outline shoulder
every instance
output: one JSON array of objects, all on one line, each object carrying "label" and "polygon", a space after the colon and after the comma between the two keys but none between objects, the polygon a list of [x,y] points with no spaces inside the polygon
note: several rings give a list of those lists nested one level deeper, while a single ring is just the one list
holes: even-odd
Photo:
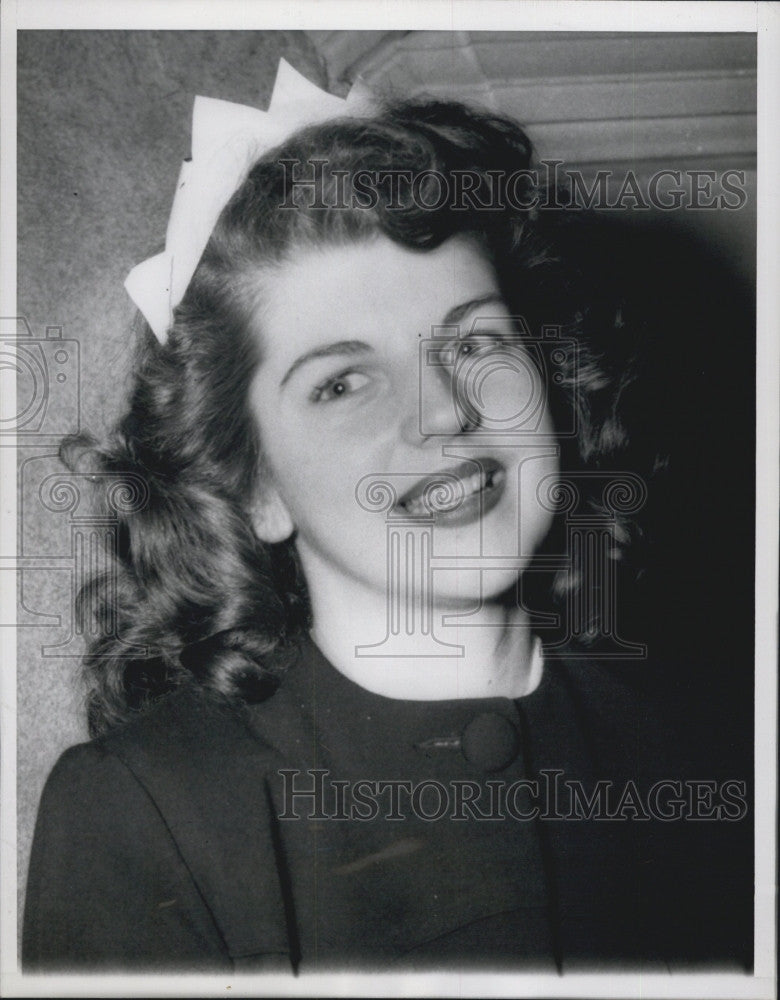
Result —
[{"label": "shoulder", "polygon": [[214,961],[224,950],[219,934],[200,897],[178,845],[154,797],[121,758],[100,740],[68,748],[56,763],[46,783],[39,808],[28,873],[23,936],[23,964],[27,969],[38,968],[147,964],[151,969],[168,959],[161,942],[167,939],[171,956],[194,961],[200,953]]},{"label": "shoulder", "polygon": [[121,763],[115,754],[111,753],[102,742],[94,740],[69,747],[60,755],[49,774],[44,790],[44,798],[60,791],[75,791],[83,787],[92,788],[97,780],[99,784],[102,773],[108,777],[110,772],[121,772],[122,768]]},{"label": "shoulder", "polygon": [[73,854],[77,845],[92,842],[98,851],[146,853],[173,845],[181,856],[198,855],[211,830],[217,839],[233,825],[242,827],[249,813],[258,825],[267,823],[267,804],[262,790],[273,757],[269,749],[245,726],[241,713],[190,688],[175,693],[110,734],[67,749],[56,762],[46,782],[40,802],[34,842],[34,862],[43,862],[43,855]]},{"label": "shoulder", "polygon": [[631,777],[638,763],[627,749],[636,746],[637,729],[649,708],[642,665],[632,665],[624,660],[612,662],[587,655],[587,651],[572,646],[550,652],[545,649],[544,673],[541,682],[534,692],[517,703],[526,728],[532,760],[537,768],[561,769],[578,778],[593,774],[608,774],[617,779]]},{"label": "shoulder", "polygon": [[[218,776],[218,781],[230,783],[231,762],[248,752],[246,730],[236,713],[189,689],[174,694],[107,735],[68,748],[59,757],[47,778],[41,799],[36,830],[36,841],[61,844],[86,836],[116,845],[122,842],[149,844],[164,826],[171,828],[169,813],[177,811],[177,789],[183,786],[194,802],[201,800],[200,789]],[[262,758],[262,746],[255,741],[251,749]]]},{"label": "shoulder", "polygon": [[98,741],[71,746],[58,759],[47,778],[39,805],[33,848],[33,863],[43,848],[45,854],[59,853],[68,844],[99,836],[103,842],[119,842],[128,830],[127,821],[147,815],[148,797],[132,773],[119,758]]},{"label": "shoulder", "polygon": [[173,836],[185,836],[193,822],[198,828],[220,816],[229,822],[235,812],[239,792],[244,800],[260,801],[258,793],[275,758],[271,749],[246,726],[243,712],[194,688],[185,688],[167,697],[128,723],[102,737],[66,750],[53,768],[44,791],[41,809],[59,804],[68,805],[68,814],[97,808],[101,817],[120,816],[137,808],[141,797],[151,803]]},{"label": "shoulder", "polygon": [[604,659],[572,644],[563,649],[544,652],[544,673],[542,682],[537,690],[537,701],[543,703],[545,712],[553,716],[564,714],[608,728],[619,723],[626,713],[632,713],[645,694],[647,675],[645,661],[611,660]]},{"label": "shoulder", "polygon": [[39,811],[31,859],[25,917],[25,961],[27,965],[112,961],[119,964],[184,962],[211,965],[231,957],[286,952],[283,913],[275,873],[276,864],[265,781],[270,760],[267,748],[246,729],[240,714],[194,691],[183,691],[168,698],[109,736],[70,748],[60,757],[46,784]]},{"label": "shoulder", "polygon": [[239,714],[195,691],[188,689],[170,695],[133,719],[104,735],[66,749],[57,760],[47,780],[44,795],[77,790],[92,794],[104,785],[113,786],[117,780],[126,783],[139,780],[147,773],[175,772],[178,766],[196,753],[199,763],[216,753],[224,763],[232,744],[237,750],[246,749],[247,733]]}]

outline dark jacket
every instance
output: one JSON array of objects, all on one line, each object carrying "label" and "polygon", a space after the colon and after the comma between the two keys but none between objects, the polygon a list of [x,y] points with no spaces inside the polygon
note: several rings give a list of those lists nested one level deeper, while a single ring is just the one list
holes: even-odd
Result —
[{"label": "dark jacket", "polygon": [[[223,969],[470,966],[575,968],[584,964],[750,963],[752,885],[734,854],[748,850],[743,821],[663,822],[644,816],[648,790],[658,778],[686,779],[684,764],[670,772],[671,731],[660,726],[640,670],[569,659],[547,662],[540,688],[525,698],[416,704],[373,696],[338,674],[314,647],[306,646],[275,697],[247,711],[236,711],[191,688],[182,689],[107,738],[69,749],[55,767],[44,791],[33,846],[25,913],[23,957],[25,968]],[[388,818],[387,795],[373,820],[354,815],[353,791],[359,781],[402,782],[407,779],[459,790],[461,815],[433,818],[437,803],[419,798],[415,815],[408,796],[395,802],[402,815]],[[504,789],[525,779],[548,792],[534,800],[515,796],[513,814],[489,817],[462,806],[463,789],[482,794],[491,780]],[[504,761],[491,759],[491,726],[500,716],[518,736]],[[610,809],[623,818],[587,814],[587,797],[608,781]],[[305,794],[290,802],[290,789],[313,789],[320,773],[328,790],[320,803]],[[525,820],[517,815],[536,801],[543,815]],[[586,797],[573,805],[570,785],[577,784]],[[346,796],[339,804],[331,795],[339,779]]]}]

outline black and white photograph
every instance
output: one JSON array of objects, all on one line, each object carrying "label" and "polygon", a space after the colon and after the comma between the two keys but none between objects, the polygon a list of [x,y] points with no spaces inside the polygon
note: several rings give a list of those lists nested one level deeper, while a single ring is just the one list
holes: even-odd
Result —
[{"label": "black and white photograph", "polygon": [[768,41],[779,36],[777,4],[430,3],[371,14],[368,3],[208,5],[107,3],[95,16],[27,1],[4,21],[2,360],[3,569],[3,995],[81,995],[774,996],[777,532],[777,301],[766,266],[777,259],[776,139],[777,103],[765,100]]}]

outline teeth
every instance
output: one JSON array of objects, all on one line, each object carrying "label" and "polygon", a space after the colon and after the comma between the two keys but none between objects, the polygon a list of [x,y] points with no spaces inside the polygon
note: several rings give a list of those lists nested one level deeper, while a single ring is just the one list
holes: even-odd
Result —
[{"label": "teeth", "polygon": [[430,512],[420,496],[406,501],[402,504],[408,513],[414,516],[423,516],[429,514]]},{"label": "teeth", "polygon": [[[477,472],[466,478],[461,478],[463,491],[462,498],[459,490],[449,506],[437,505],[437,512],[444,512],[457,508],[462,499],[493,486],[497,470],[491,470],[487,472]],[[406,499],[401,505],[406,511],[414,516],[423,516],[428,515],[432,512],[423,499],[423,495],[422,494]]]}]

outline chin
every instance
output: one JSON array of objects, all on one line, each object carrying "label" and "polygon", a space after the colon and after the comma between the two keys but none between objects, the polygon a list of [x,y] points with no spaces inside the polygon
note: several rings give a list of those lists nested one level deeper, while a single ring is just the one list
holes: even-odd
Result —
[{"label": "chin", "polygon": [[461,609],[467,607],[472,611],[476,611],[484,604],[502,604],[513,601],[518,578],[524,567],[517,570],[478,571],[473,569],[459,569],[455,566],[452,571],[441,572],[434,575],[434,601],[437,606]]}]

